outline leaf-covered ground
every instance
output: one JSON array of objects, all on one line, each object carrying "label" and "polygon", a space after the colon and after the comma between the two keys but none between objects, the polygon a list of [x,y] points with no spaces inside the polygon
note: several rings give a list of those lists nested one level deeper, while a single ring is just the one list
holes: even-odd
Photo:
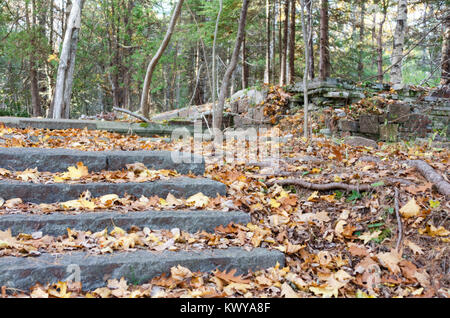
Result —
[{"label": "leaf-covered ground", "polygon": [[[448,181],[449,163],[449,149],[433,148],[431,143],[420,144],[412,143],[380,144],[379,149],[346,146],[338,140],[315,137],[308,141],[296,136],[295,131],[286,142],[276,145],[280,150],[280,165],[274,165],[267,161],[247,163],[235,162],[223,163],[206,156],[206,176],[225,183],[229,189],[226,197],[208,198],[201,194],[188,198],[128,197],[120,198],[113,194],[93,199],[87,192],[78,200],[62,203],[36,205],[24,202],[18,198],[0,202],[0,214],[15,213],[49,213],[55,211],[75,212],[109,210],[138,212],[147,209],[207,209],[239,210],[251,213],[252,223],[217,228],[215,233],[153,230],[136,225],[128,233],[119,228],[93,233],[69,229],[67,234],[59,237],[43,236],[38,233],[24,233],[14,237],[7,231],[0,232],[0,255],[31,256],[44,252],[65,253],[75,250],[82,250],[92,253],[107,253],[133,249],[163,250],[219,248],[238,246],[246,248],[263,247],[277,249],[286,254],[286,268],[280,266],[238,277],[234,272],[196,273],[180,266],[172,268],[170,275],[158,277],[143,285],[138,286],[124,280],[110,280],[107,286],[88,293],[82,292],[79,284],[61,282],[55,285],[38,285],[27,291],[2,289],[2,297],[291,297],[450,297],[449,258],[450,222],[448,218],[450,203],[416,170],[406,164],[405,160],[423,159]],[[82,130],[50,131],[0,128],[0,147],[60,147],[85,150],[137,150],[178,149],[179,145],[145,138]],[[91,173],[82,163],[64,173],[51,173],[33,170],[14,172],[1,169],[0,178],[12,178],[27,182],[86,182],[94,180],[108,182],[171,177],[176,173],[168,171],[152,171],[136,164],[122,171]],[[311,184],[337,183],[356,186],[351,192],[343,189],[310,190],[300,185],[278,185],[287,178],[295,178]],[[370,185],[369,191],[357,191],[361,185]],[[212,143],[204,141],[203,149],[208,150]],[[232,151],[234,146],[229,144],[223,151]],[[397,198],[399,209],[394,208]]]}]

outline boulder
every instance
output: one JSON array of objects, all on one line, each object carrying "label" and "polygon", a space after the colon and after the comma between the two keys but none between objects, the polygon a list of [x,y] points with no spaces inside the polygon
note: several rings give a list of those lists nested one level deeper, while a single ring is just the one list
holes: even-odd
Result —
[{"label": "boulder", "polygon": [[378,145],[376,141],[362,137],[358,136],[348,136],[344,138],[344,143],[350,146],[355,147],[367,147],[378,148]]}]

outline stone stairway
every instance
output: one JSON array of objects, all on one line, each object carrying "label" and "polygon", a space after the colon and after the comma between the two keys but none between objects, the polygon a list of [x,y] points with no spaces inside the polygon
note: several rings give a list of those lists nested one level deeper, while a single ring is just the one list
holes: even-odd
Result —
[{"label": "stone stairway", "polygon": [[[107,254],[95,254],[83,251],[70,251],[53,255],[41,249],[38,256],[17,257],[13,256],[0,256],[0,285],[26,291],[37,283],[46,284],[66,280],[74,270],[78,273],[84,290],[91,290],[105,285],[108,279],[123,277],[133,284],[147,283],[151,278],[169,272],[171,267],[179,265],[186,267],[193,271],[204,271],[237,269],[238,274],[274,266],[278,263],[284,267],[284,254],[280,251],[261,248],[247,249],[237,247],[219,248],[210,248],[200,250],[190,249],[173,251],[169,250],[158,252],[140,248],[132,251],[117,251]],[[81,161],[90,171],[121,170],[131,163],[142,162],[150,169],[167,169],[174,170],[183,175],[190,173],[196,178],[183,176],[149,182],[135,182],[113,183],[102,182],[88,183],[37,183],[8,180],[0,180],[0,197],[4,199],[21,198],[24,202],[43,203],[53,203],[76,199],[88,189],[94,197],[113,193],[121,196],[126,193],[137,197],[155,195],[164,198],[170,193],[177,197],[186,198],[199,192],[209,197],[226,196],[226,185],[201,177],[204,173],[205,165],[203,158],[192,156],[190,163],[174,163],[169,152],[151,151],[117,151],[87,152],[63,149],[12,148],[0,148],[0,168],[20,171],[37,167],[39,171],[61,172]],[[177,228],[182,231],[193,233],[201,231],[212,232],[220,225],[225,226],[232,222],[236,224],[247,224],[251,217],[246,213],[238,211],[180,210],[124,212],[110,211],[88,212],[55,212],[47,214],[18,213],[14,214],[0,213],[0,231],[9,230],[15,236],[21,233],[29,234],[40,232],[44,235],[59,236],[67,234],[67,229],[95,232],[119,227],[126,231],[136,227],[153,230]]]}]

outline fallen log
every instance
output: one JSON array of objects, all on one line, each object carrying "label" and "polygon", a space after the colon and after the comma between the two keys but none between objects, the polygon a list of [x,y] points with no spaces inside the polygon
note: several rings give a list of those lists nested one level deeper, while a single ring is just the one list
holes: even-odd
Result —
[{"label": "fallen log", "polygon": [[141,120],[147,123],[151,123],[153,122],[143,116],[126,109],[121,108],[117,107],[113,107],[113,110],[125,113]]},{"label": "fallen log", "polygon": [[410,166],[416,168],[420,173],[427,181],[431,182],[438,192],[444,195],[446,199],[450,199],[450,184],[438,173],[428,164],[422,160],[408,160],[404,162]]}]

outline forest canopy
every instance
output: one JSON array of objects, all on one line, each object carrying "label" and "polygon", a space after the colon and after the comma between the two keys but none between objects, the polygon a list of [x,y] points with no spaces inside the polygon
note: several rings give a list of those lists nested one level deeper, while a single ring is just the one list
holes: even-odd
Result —
[{"label": "forest canopy", "polygon": [[[74,70],[70,117],[77,118],[82,114],[89,115],[111,111],[113,107],[120,107],[134,111],[138,110],[147,65],[160,46],[168,27],[175,1],[165,0],[84,0]],[[0,111],[2,115],[47,116],[54,93],[61,50],[72,4],[72,0],[3,0],[0,5]],[[358,82],[390,81],[394,39],[397,25],[399,1],[389,0],[329,0],[330,1],[306,1],[305,17],[310,30],[310,78],[320,76],[320,41],[324,2],[327,6],[329,69],[329,76],[347,79]],[[212,56],[215,28],[220,7],[219,0],[186,0],[184,4],[173,35],[154,71],[150,90],[151,112],[155,113],[191,105],[200,105],[211,101],[211,80]],[[300,11],[302,1],[288,0],[254,0],[249,3],[245,32],[238,63],[231,78],[228,96],[241,89],[266,83],[281,84],[302,80],[305,65],[304,42]],[[401,65],[404,83],[436,87],[440,82],[446,0],[407,0],[407,16]],[[235,42],[242,0],[223,0],[215,44],[217,90],[229,64]]]}]

